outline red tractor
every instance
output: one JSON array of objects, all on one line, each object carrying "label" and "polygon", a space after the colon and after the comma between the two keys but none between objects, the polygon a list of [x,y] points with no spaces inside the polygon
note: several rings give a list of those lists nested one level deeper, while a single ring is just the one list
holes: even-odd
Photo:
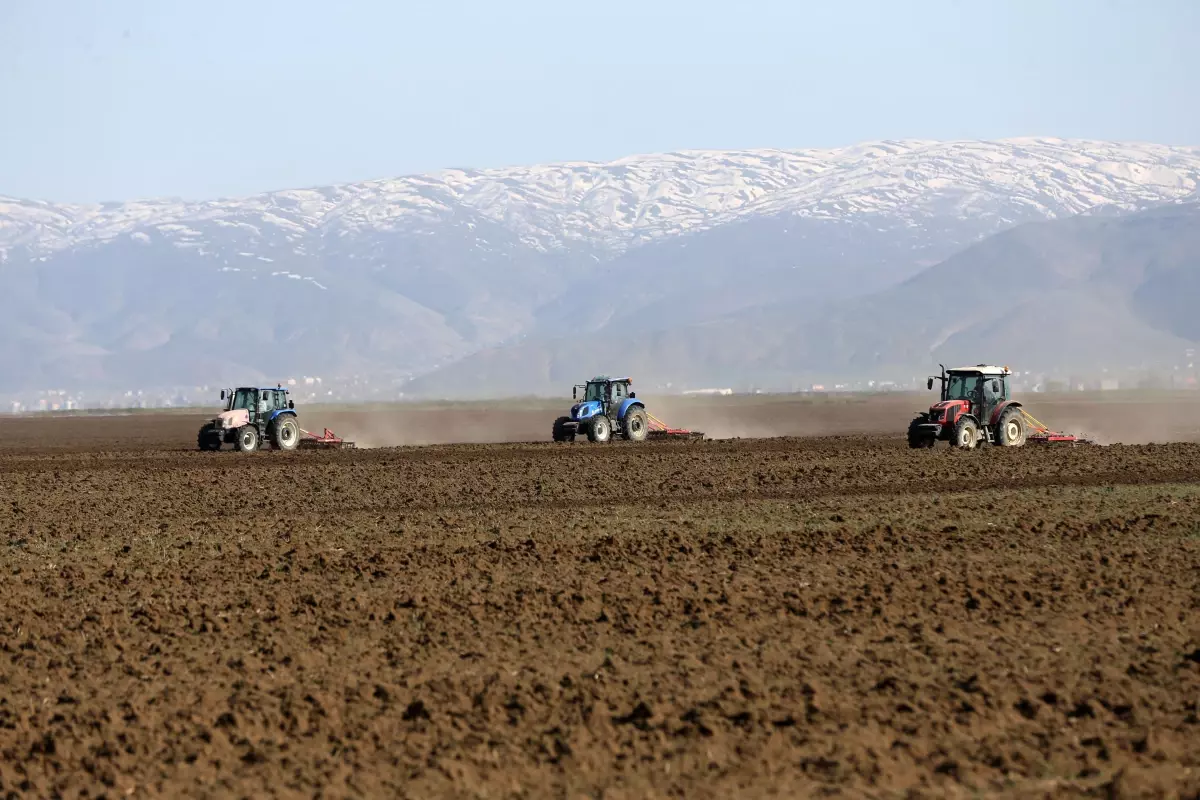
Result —
[{"label": "red tractor", "polygon": [[941,364],[941,376],[929,378],[927,385],[932,390],[934,380],[941,381],[940,401],[931,405],[929,411],[920,413],[911,423],[908,430],[908,443],[911,448],[932,448],[938,440],[949,441],[953,447],[972,449],[982,443],[1013,447],[1025,444],[1029,433],[1027,427],[1028,417],[1022,408],[1022,404],[1011,399],[1008,367],[981,365],[946,370]]}]

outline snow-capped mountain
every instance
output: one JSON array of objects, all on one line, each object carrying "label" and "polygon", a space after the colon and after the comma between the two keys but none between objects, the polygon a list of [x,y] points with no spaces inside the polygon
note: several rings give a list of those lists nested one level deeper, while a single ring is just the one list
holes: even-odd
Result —
[{"label": "snow-capped mountain", "polygon": [[1200,148],[1038,138],[995,141],[887,141],[829,150],[697,151],[630,157],[608,163],[580,162],[500,169],[454,170],[317,189],[280,191],[244,198],[197,202],[154,200],[96,205],[70,205],[0,198],[0,248],[24,245],[39,253],[153,228],[184,242],[197,236],[188,223],[206,222],[271,231],[296,240],[311,234],[350,235],[367,231],[412,229],[468,211],[507,227],[532,246],[549,249],[582,242],[621,251],[636,243],[762,214],[789,213],[829,218],[882,215],[910,225],[950,211],[962,217],[992,217],[1001,225],[1032,216],[1051,218],[1109,204],[1134,208],[1186,195],[1200,188]]},{"label": "snow-capped mountain", "polygon": [[[39,353],[9,373],[17,383],[70,379],[140,381],[171,377],[198,380],[218,367],[273,376],[285,370],[377,369],[402,374],[428,371],[480,349],[529,337],[595,330],[617,318],[644,329],[696,322],[772,300],[813,301],[881,288],[996,232],[1026,222],[1107,210],[1130,211],[1193,195],[1200,189],[1200,148],[1037,138],[994,141],[887,141],[830,150],[694,151],[631,157],[608,163],[582,162],[498,169],[460,170],[211,201],[153,200],[78,206],[0,197],[0,280],[27,306],[0,331],[9,341],[0,354]],[[235,330],[240,338],[231,352],[223,344]]]}]

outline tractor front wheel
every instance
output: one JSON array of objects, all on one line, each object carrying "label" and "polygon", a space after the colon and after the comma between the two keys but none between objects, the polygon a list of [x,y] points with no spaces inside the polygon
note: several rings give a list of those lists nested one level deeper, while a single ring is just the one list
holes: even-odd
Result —
[{"label": "tractor front wheel", "polygon": [[917,417],[910,424],[907,436],[908,446],[913,449],[922,449],[935,447],[936,442],[936,438],[920,428],[921,424],[926,421],[924,417]]},{"label": "tractor front wheel", "polygon": [[248,424],[242,427],[238,430],[236,444],[239,451],[247,453],[253,452],[258,449],[259,443],[259,434],[256,427]]},{"label": "tractor front wheel", "polygon": [[625,438],[631,441],[640,442],[646,439],[648,434],[648,425],[645,411],[640,406],[629,410],[626,414],[624,422],[624,432]]},{"label": "tractor front wheel", "polygon": [[995,434],[996,441],[999,445],[1008,447],[1021,446],[1026,442],[1026,428],[1022,412],[1015,408],[1009,408],[1004,411],[997,424]]},{"label": "tractor front wheel", "polygon": [[221,445],[221,437],[210,422],[201,427],[198,436],[198,448],[202,451],[216,451],[220,449]]},{"label": "tractor front wheel", "polygon": [[963,449],[974,449],[978,443],[979,435],[979,428],[974,419],[965,416],[959,420],[954,429],[953,442],[955,447]]},{"label": "tractor front wheel", "polygon": [[570,442],[574,441],[575,435],[574,429],[569,427],[570,417],[563,416],[556,419],[553,426],[552,435],[553,442]]},{"label": "tractor front wheel", "polygon": [[588,435],[589,441],[599,443],[605,443],[611,440],[612,428],[610,420],[603,414],[597,414],[590,422],[588,430]]},{"label": "tractor front wheel", "polygon": [[299,443],[299,428],[295,417],[290,414],[282,414],[272,421],[269,433],[271,443],[274,448],[281,450],[295,450]]}]

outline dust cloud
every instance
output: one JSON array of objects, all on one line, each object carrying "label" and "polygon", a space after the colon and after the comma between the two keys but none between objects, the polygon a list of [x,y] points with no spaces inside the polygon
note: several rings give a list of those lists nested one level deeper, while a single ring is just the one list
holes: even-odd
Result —
[{"label": "dust cloud", "polygon": [[1021,398],[1030,412],[1042,422],[1055,430],[1085,436],[1103,445],[1120,444],[1138,444],[1200,441],[1200,393],[1148,393],[1109,398],[1102,393],[1078,398],[1062,395],[1041,399],[1036,396]]},{"label": "dust cloud", "polygon": [[494,443],[549,440],[554,415],[534,410],[491,407],[485,404],[472,404],[462,407],[369,410],[357,411],[345,410],[321,414],[317,417],[321,423],[346,440],[355,442],[357,448],[397,447],[457,443]]},{"label": "dust cloud", "polygon": [[[648,411],[669,425],[703,432],[710,439],[826,436],[864,434],[890,438],[903,436],[913,415],[929,406],[928,395],[900,394],[815,396],[762,395],[707,398],[646,398]],[[313,411],[313,425],[325,426],[360,448],[371,448],[461,443],[549,442],[553,420],[567,409],[550,402],[531,404],[483,402],[360,410]],[[1123,394],[1119,398],[1100,395],[1027,395],[1019,398],[1032,415],[1055,431],[1088,437],[1101,444],[1140,444],[1177,441],[1200,441],[1200,393],[1171,395]]]}]

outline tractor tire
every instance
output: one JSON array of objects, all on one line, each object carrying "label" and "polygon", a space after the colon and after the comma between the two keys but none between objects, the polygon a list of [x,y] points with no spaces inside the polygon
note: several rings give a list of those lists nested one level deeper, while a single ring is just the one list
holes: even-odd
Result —
[{"label": "tractor tire", "polygon": [[926,432],[920,429],[920,425],[927,420],[923,417],[916,417],[910,424],[907,435],[908,446],[912,449],[923,449],[935,447],[936,442],[936,437],[930,435]]},{"label": "tractor tire", "polygon": [[626,414],[623,426],[625,438],[630,441],[639,442],[644,441],[647,437],[649,431],[646,413],[642,408],[638,407],[629,410]]},{"label": "tractor tire", "polygon": [[955,447],[961,449],[975,449],[979,440],[979,427],[976,421],[972,418],[964,415],[956,424],[954,430],[952,444]]},{"label": "tractor tire", "polygon": [[994,435],[996,443],[1001,446],[1010,447],[1022,446],[1026,442],[1027,432],[1024,416],[1018,408],[1008,408],[1002,414],[996,426]]},{"label": "tractor tire", "polygon": [[595,443],[605,443],[611,441],[612,431],[612,425],[608,417],[603,414],[597,414],[590,422],[588,426],[588,440]]},{"label": "tractor tire", "polygon": [[555,420],[552,432],[552,438],[554,442],[570,442],[574,441],[575,435],[574,429],[568,428],[568,424],[571,421],[569,417],[563,416]]},{"label": "tractor tire", "polygon": [[259,433],[256,426],[247,424],[238,429],[237,433],[236,446],[238,450],[244,453],[254,452],[258,449],[260,441]]},{"label": "tractor tire", "polygon": [[222,442],[220,436],[211,423],[208,423],[200,428],[198,435],[198,447],[200,451],[216,451],[220,450]]},{"label": "tractor tire", "polygon": [[271,445],[276,449],[288,451],[296,449],[299,443],[300,435],[297,420],[292,414],[281,414],[272,421],[268,432]]}]

